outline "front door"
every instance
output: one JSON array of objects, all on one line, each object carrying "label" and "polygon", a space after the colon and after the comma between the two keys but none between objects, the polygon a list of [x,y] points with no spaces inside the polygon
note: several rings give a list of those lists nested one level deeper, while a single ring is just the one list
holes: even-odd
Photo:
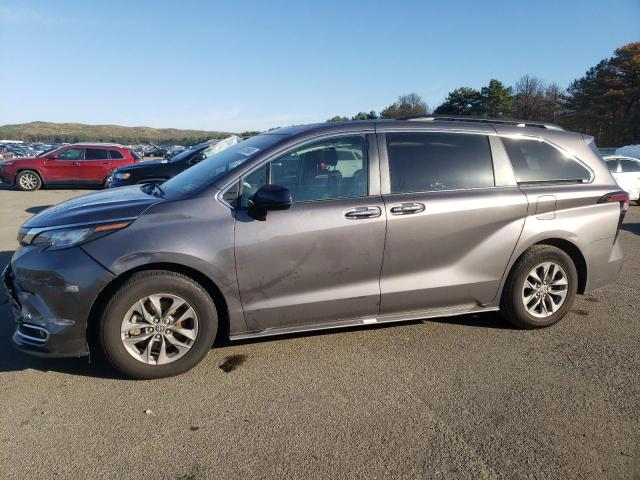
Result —
[{"label": "front door", "polygon": [[78,171],[78,167],[84,156],[84,149],[82,148],[71,147],[58,151],[55,159],[47,159],[46,164],[46,180],[50,182],[65,182],[77,180],[79,174]]},{"label": "front door", "polygon": [[489,137],[481,133],[400,132],[388,133],[381,139],[386,155],[383,165],[383,195],[388,221],[385,252],[381,276],[381,314],[402,314],[432,310],[468,311],[489,304],[494,300],[507,265],[523,227],[527,209],[527,199],[515,184],[496,186]]},{"label": "front door", "polygon": [[[248,330],[258,330],[318,324],[360,318],[373,317],[378,314],[380,297],[379,278],[384,246],[386,222],[383,201],[379,195],[369,195],[369,166],[367,150],[367,135],[347,135],[314,142],[295,148],[253,171],[242,179],[235,229],[235,252],[239,287]],[[268,212],[265,221],[254,220],[248,213],[252,195],[266,183],[287,187],[291,191],[294,204],[288,210]]]}]

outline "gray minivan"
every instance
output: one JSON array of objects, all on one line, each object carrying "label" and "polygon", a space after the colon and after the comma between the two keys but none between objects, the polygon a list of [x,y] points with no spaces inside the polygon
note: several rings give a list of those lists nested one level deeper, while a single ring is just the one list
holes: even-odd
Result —
[{"label": "gray minivan", "polygon": [[597,151],[592,138],[544,123],[430,116],[415,119],[332,123],[284,128],[255,136],[198,164],[162,184],[125,187],[82,196],[43,211],[26,222],[19,232],[20,247],[3,274],[14,307],[17,325],[13,340],[20,349],[41,356],[88,356],[92,337],[116,369],[131,378],[155,378],[183,373],[201,360],[218,338],[235,340],[295,332],[501,310],[506,319],[523,328],[548,327],[568,313],[575,297],[614,281],[623,263],[617,230],[628,207],[628,195],[620,190]]}]

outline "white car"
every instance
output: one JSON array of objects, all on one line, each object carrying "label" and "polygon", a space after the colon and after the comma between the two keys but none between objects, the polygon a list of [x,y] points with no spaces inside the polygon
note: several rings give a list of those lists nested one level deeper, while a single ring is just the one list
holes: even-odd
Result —
[{"label": "white car", "polygon": [[640,206],[640,159],[625,156],[615,155],[603,157],[607,164],[613,176],[621,188],[628,193],[631,200],[635,200]]}]

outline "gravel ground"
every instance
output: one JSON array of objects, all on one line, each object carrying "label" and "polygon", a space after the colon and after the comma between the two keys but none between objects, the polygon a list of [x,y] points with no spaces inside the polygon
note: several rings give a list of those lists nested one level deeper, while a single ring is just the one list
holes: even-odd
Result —
[{"label": "gravel ground", "polygon": [[[6,297],[0,297],[0,479],[157,478],[182,480],[208,478],[562,478],[640,478],[640,288],[640,207],[632,205],[621,234],[627,260],[618,283],[578,299],[570,315],[553,328],[539,331],[514,330],[495,314],[470,316],[244,342],[212,350],[202,363],[182,377],[156,381],[128,381],[115,377],[105,365],[88,365],[85,360],[38,360],[11,350],[9,339],[12,326]],[[57,189],[28,193],[0,189],[0,266],[5,264],[16,247],[15,236],[19,224],[38,210],[83,192]]]}]

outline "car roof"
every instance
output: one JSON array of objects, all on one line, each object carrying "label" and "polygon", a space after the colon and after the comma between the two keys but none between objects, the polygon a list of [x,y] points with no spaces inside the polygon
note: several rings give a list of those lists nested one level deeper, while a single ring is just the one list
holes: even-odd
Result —
[{"label": "car roof", "polygon": [[425,116],[397,119],[355,120],[336,122],[329,122],[304,125],[297,125],[275,129],[262,134],[267,135],[302,136],[343,131],[389,129],[408,130],[422,127],[441,130],[453,130],[458,131],[463,130],[481,132],[520,133],[535,136],[545,136],[545,132],[564,133],[576,135],[572,132],[567,132],[557,125],[549,123],[527,120],[458,116],[427,115]]},{"label": "car roof", "polygon": [[117,148],[127,148],[122,145],[116,143],[96,142],[80,142],[67,145],[62,146],[69,147],[101,147],[108,148],[106,147]]}]

